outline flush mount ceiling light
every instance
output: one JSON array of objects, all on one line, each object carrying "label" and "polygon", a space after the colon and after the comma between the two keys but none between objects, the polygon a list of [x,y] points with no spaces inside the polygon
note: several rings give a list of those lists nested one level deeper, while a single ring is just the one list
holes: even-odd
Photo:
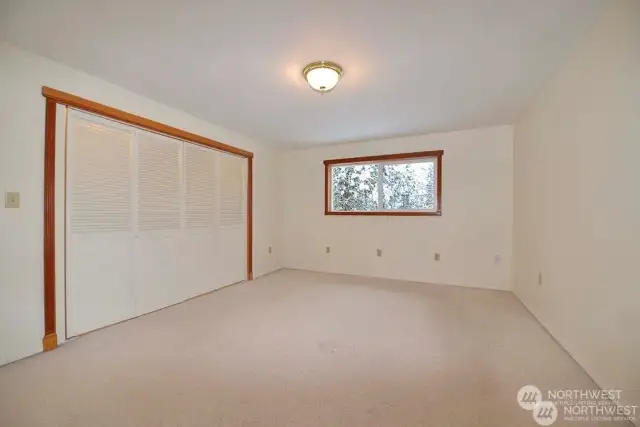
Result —
[{"label": "flush mount ceiling light", "polygon": [[313,62],[304,67],[302,71],[303,75],[312,89],[318,92],[323,93],[331,91],[338,83],[343,73],[343,70],[341,66],[335,63],[328,61],[316,61],[318,62]]}]

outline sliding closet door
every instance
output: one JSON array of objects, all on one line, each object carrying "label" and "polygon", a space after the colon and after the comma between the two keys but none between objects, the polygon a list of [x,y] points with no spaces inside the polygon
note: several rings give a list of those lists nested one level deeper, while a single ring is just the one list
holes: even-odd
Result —
[{"label": "sliding closet door", "polygon": [[67,194],[67,308],[68,336],[73,336],[172,305],[193,297],[246,279],[246,214],[247,160],[239,157],[89,115],[73,112],[68,123]]},{"label": "sliding closet door", "polygon": [[179,258],[184,286],[185,298],[196,296],[246,279],[246,225],[244,213],[246,193],[241,186],[246,185],[245,169],[246,160],[194,144],[184,143],[185,214],[185,225]]},{"label": "sliding closet door", "polygon": [[211,291],[216,288],[219,283],[216,278],[216,273],[221,267],[218,263],[219,254],[216,247],[217,235],[217,213],[219,185],[218,179],[219,167],[219,155],[217,151],[196,145],[185,143],[184,150],[185,206],[185,227],[180,258],[181,265],[184,269],[184,281],[189,284],[185,290],[187,298]]},{"label": "sliding closet door", "polygon": [[247,160],[242,158],[225,153],[220,153],[220,179],[217,238],[218,257],[217,262],[220,268],[216,277],[219,283],[229,284],[238,282],[246,279],[246,204]]},{"label": "sliding closet door", "polygon": [[137,194],[138,204],[138,229],[135,252],[135,298],[137,315],[153,311],[246,279],[244,196],[243,184],[245,186],[243,159],[223,154],[218,151],[158,135],[140,131],[137,150],[138,180]]},{"label": "sliding closet door", "polygon": [[182,229],[182,195],[181,158],[183,142],[175,139],[144,131],[138,130],[137,157],[136,161],[137,167],[137,234],[135,249],[135,293],[136,315],[147,313],[182,301],[184,281],[179,260]]},{"label": "sliding closet door", "polygon": [[134,315],[133,282],[133,246],[134,236],[133,225],[132,156],[133,132],[105,121],[71,111],[67,126],[67,189],[66,260],[67,336],[73,336],[130,318]]}]

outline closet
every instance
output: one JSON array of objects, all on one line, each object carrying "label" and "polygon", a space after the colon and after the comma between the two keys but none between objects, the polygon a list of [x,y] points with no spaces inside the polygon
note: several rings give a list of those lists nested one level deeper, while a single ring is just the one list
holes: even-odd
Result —
[{"label": "closet", "polygon": [[246,279],[246,256],[247,160],[241,157],[75,110],[68,109],[66,124],[66,268],[66,317],[67,337],[71,337],[178,303],[187,299]]}]

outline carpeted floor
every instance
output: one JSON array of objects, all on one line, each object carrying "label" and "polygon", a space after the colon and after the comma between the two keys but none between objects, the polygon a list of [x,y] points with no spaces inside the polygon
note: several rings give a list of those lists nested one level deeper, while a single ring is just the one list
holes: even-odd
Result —
[{"label": "carpeted floor", "polygon": [[[0,368],[0,427],[71,426],[155,427],[274,426],[339,427],[468,426],[504,427],[536,426],[531,413],[520,408],[515,397],[519,387],[530,383],[542,388],[595,388],[593,382],[550,336],[511,293],[285,270],[245,283],[235,285],[170,308],[80,337],[52,352],[31,357]],[[561,416],[553,426],[588,427],[595,423],[562,421]]]}]

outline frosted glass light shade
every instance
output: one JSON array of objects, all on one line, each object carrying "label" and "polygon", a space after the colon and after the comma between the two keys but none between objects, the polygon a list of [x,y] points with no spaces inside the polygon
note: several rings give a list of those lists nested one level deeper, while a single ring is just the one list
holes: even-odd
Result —
[{"label": "frosted glass light shade", "polygon": [[312,89],[322,93],[330,91],[337,85],[342,75],[342,68],[337,64],[327,61],[319,61],[307,65],[303,70],[303,75]]}]

